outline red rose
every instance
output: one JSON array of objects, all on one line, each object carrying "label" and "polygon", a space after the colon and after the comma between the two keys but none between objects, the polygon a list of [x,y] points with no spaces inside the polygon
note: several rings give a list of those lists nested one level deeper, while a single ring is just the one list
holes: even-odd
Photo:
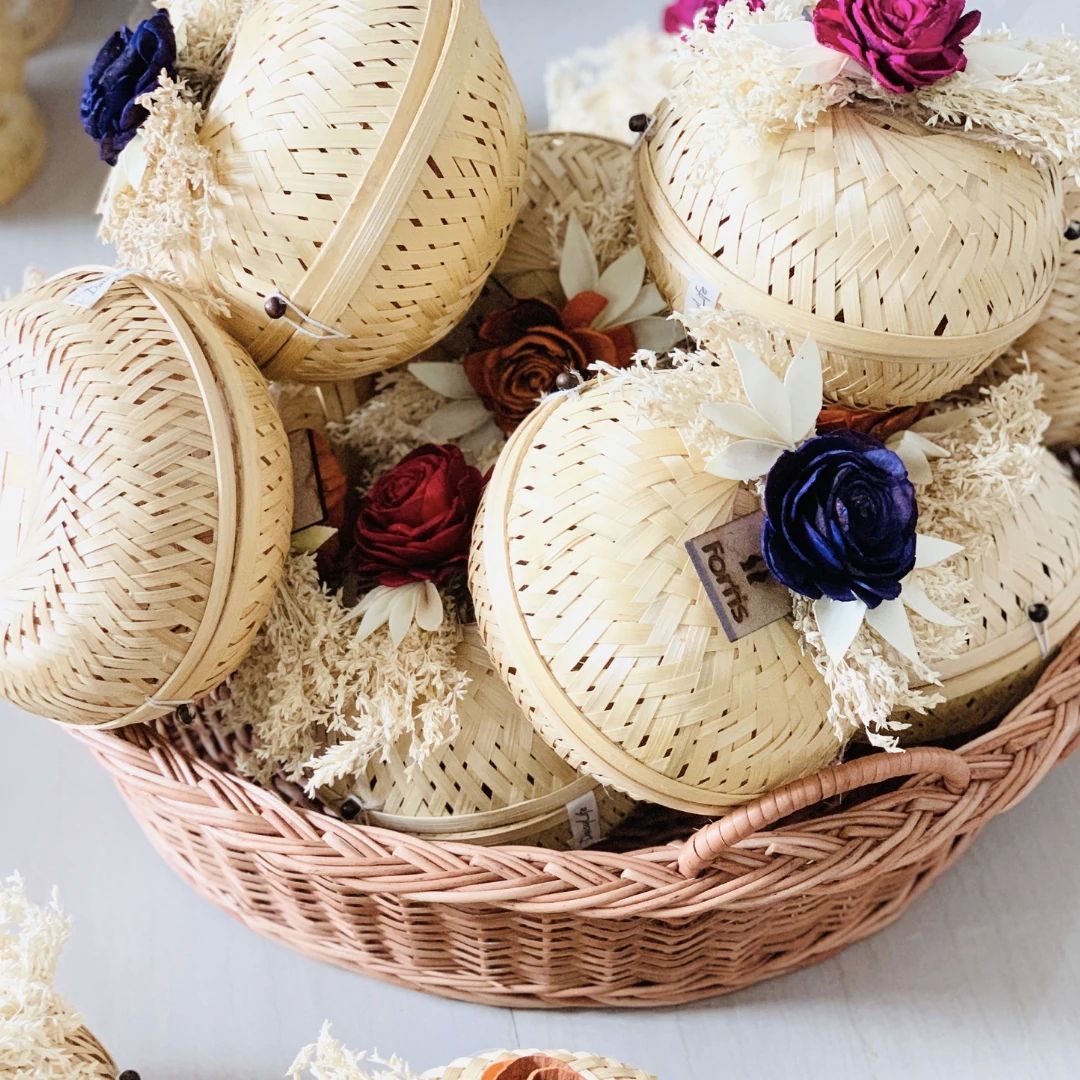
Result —
[{"label": "red rose", "polygon": [[414,451],[380,477],[363,500],[357,517],[355,556],[359,572],[374,577],[379,585],[397,587],[418,581],[442,583],[466,565],[472,530],[485,482],[481,472],[467,463],[459,447],[428,445]]},{"label": "red rose", "polygon": [[527,417],[543,396],[555,390],[558,376],[565,372],[586,373],[591,363],[603,361],[615,367],[627,367],[636,349],[634,334],[627,326],[614,326],[599,330],[590,326],[608,303],[600,294],[586,291],[569,301],[561,312],[544,300],[523,300],[508,309],[492,313],[482,323],[478,335],[481,344],[488,347],[464,357],[464,373],[502,431],[508,435]]}]

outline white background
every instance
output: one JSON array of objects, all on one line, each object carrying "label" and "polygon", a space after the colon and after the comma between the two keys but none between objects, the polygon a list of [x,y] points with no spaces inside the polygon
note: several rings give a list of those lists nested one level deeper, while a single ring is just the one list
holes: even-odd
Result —
[{"label": "white background", "polygon": [[[152,852],[106,777],[62,730],[0,707],[4,769],[0,777],[0,872],[19,867],[39,898],[56,882],[76,926],[60,971],[60,984],[123,1066],[140,1069],[144,1080],[264,1080],[282,1075],[297,1049],[315,1036],[325,1017],[351,1046],[401,1052],[421,1070],[485,1048],[523,1046],[588,1048],[629,1060],[670,1080],[801,1077],[866,1078],[1060,1078],[1080,1076],[1080,828],[1080,761],[1061,767],[1021,808],[990,826],[971,854],[891,929],[822,966],[714,1003],[644,1014],[511,1012],[444,1002],[337,971],[262,941],[189,891]],[[49,116],[52,143],[46,171],[31,190],[0,214],[0,289],[17,285],[27,263],[52,271],[108,257],[94,242],[93,205],[105,172],[76,121],[78,84],[93,51],[130,9],[130,0],[77,0],[77,17],[57,45],[31,63],[32,91]],[[485,5],[537,124],[543,122],[542,65],[582,43],[597,42],[635,19],[657,19],[661,0],[486,0]],[[1049,33],[1064,21],[1080,32],[1075,0],[983,0],[984,20]]]}]

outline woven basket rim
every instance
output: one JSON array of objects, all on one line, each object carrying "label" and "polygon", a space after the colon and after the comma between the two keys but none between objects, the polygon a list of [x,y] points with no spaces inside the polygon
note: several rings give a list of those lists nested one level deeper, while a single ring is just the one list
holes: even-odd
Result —
[{"label": "woven basket rim", "polygon": [[[263,826],[256,843],[271,850],[279,833],[312,846],[312,860],[296,859],[295,870],[333,879],[348,876],[348,889],[370,894],[391,893],[422,902],[464,906],[493,905],[527,913],[571,912],[594,920],[647,916],[671,921],[705,911],[755,909],[811,884],[816,893],[842,888],[876,862],[875,874],[908,866],[978,830],[982,823],[1022,801],[1059,760],[1069,756],[1080,737],[1080,629],[1071,636],[1030,695],[995,728],[963,745],[957,752],[971,767],[972,783],[963,794],[949,793],[938,776],[918,776],[856,805],[753,835],[722,857],[700,878],[687,878],[677,869],[682,841],[620,853],[596,850],[554,851],[519,845],[484,847],[452,841],[438,841],[340,820],[316,811],[287,806],[277,794],[180,752],[176,746],[149,728],[129,728],[117,732],[72,730],[111,771],[130,779],[141,770],[153,776],[156,806],[181,816],[199,812],[192,797],[196,788],[224,827],[229,815],[253,817]],[[921,816],[929,804],[936,806],[936,823],[915,837],[896,808],[898,800]],[[1002,759],[1033,747],[1038,759],[1017,777]],[[858,824],[863,818],[877,822],[872,854]],[[887,832],[881,829],[882,810],[899,820]]]}]

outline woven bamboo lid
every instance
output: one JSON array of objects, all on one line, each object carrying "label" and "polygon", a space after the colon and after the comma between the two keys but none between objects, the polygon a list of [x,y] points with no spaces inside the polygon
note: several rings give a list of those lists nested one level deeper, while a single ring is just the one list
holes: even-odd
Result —
[{"label": "woven bamboo lid", "polygon": [[112,275],[88,268],[60,275],[0,307],[0,501],[0,694],[27,710],[75,724],[116,727],[160,716],[216,686],[241,663],[272,601],[288,546],[292,521],[292,491],[288,445],[263,380],[241,349],[181,295],[140,278],[120,278],[88,309],[72,304]]},{"label": "woven bamboo lid", "polygon": [[500,282],[519,298],[541,297],[562,303],[563,298],[558,276],[562,248],[557,242],[555,213],[564,221],[572,212],[584,222],[592,222],[596,215],[615,216],[625,206],[628,217],[634,194],[630,180],[633,152],[624,144],[600,136],[574,133],[548,132],[530,136],[526,178],[521,198],[521,210],[504,254],[495,272]]},{"label": "woven bamboo lid", "polygon": [[[526,155],[525,113],[477,0],[361,0],[346,5],[325,0],[279,0],[257,6],[241,24],[233,57],[212,102],[200,137],[214,155],[222,207],[212,248],[202,259],[208,286],[229,303],[229,330],[273,379],[324,381],[371,373],[413,358],[451,330],[467,312],[502,253],[513,224]],[[268,317],[264,302],[277,292],[295,306],[277,321]]]},{"label": "woven bamboo lid", "polygon": [[1026,353],[1032,369],[1042,377],[1046,391],[1041,406],[1052,418],[1045,438],[1049,446],[1064,447],[1080,445],[1080,192],[1069,191],[1065,201],[1067,224],[1060,257],[1061,267],[1049,300],[1038,322],[1015,346],[1015,353]]},{"label": "woven bamboo lid", "polygon": [[593,1053],[583,1052],[522,1050],[514,1051],[496,1050],[475,1057],[460,1059],[448,1066],[425,1073],[421,1080],[657,1080],[651,1074]]},{"label": "woven bamboo lid", "polygon": [[660,289],[677,310],[684,310],[688,286],[703,282],[718,293],[720,305],[788,331],[798,344],[809,335],[825,349],[826,391],[846,404],[885,408],[930,401],[966,384],[1036,322],[1054,283],[1062,223],[1062,189],[1055,170],[1042,170],[1014,153],[955,133],[930,129],[899,116],[861,108],[832,108],[813,126],[766,139],[752,148],[731,144],[715,167],[702,163],[714,140],[701,116],[680,116],[665,104],[636,156],[640,239]]},{"label": "woven bamboo lid", "polygon": [[367,812],[368,823],[414,834],[487,843],[535,843],[564,848],[598,840],[631,810],[631,801],[603,790],[592,778],[581,776],[543,741],[515,702],[492,661],[476,627],[466,625],[457,660],[471,681],[459,707],[460,731],[450,743],[428,758],[423,766],[410,772],[407,743],[394,747],[385,759],[373,762],[362,783],[353,789],[366,805],[379,807]]},{"label": "woven bamboo lid", "polygon": [[1003,715],[1027,692],[1046,661],[1028,610],[1034,605],[1045,604],[1049,612],[1044,624],[1049,651],[1055,650],[1080,623],[1080,489],[1066,469],[1045,449],[1039,456],[1040,480],[1038,487],[1014,508],[1004,510],[994,523],[991,544],[983,551],[961,553],[958,564],[971,585],[966,594],[976,613],[967,649],[955,659],[936,665],[947,701],[924,716],[906,714],[899,719],[913,726],[902,736],[906,742],[936,740],[963,733]]},{"label": "woven bamboo lid", "polygon": [[695,813],[719,813],[831,762],[841,747],[826,717],[829,695],[786,618],[729,643],[683,543],[756,506],[738,485],[712,477],[674,429],[653,426],[639,416],[639,391],[612,383],[543,405],[515,432],[494,469],[474,536],[470,581],[481,633],[510,688],[547,741],[577,768],[635,797]]}]

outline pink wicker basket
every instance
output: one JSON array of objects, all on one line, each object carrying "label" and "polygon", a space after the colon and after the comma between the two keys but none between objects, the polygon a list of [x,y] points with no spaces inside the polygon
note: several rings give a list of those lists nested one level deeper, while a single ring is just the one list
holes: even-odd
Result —
[{"label": "pink wicker basket", "polygon": [[[988,821],[1019,803],[1080,740],[1080,632],[1070,639],[1031,695],[999,725],[955,751],[934,748],[863,758],[796,783],[693,832],[699,821],[647,815],[622,842],[630,849],[565,853],[526,847],[487,848],[422,840],[301,809],[224,771],[230,750],[201,728],[138,727],[117,733],[77,732],[112,776],[155,848],[193,887],[254,930],[303,953],[369,975],[449,997],[506,1006],[654,1006],[681,1003],[725,993],[816,963],[890,924],[961,855]],[[817,802],[870,786],[838,810],[810,812]]]}]

